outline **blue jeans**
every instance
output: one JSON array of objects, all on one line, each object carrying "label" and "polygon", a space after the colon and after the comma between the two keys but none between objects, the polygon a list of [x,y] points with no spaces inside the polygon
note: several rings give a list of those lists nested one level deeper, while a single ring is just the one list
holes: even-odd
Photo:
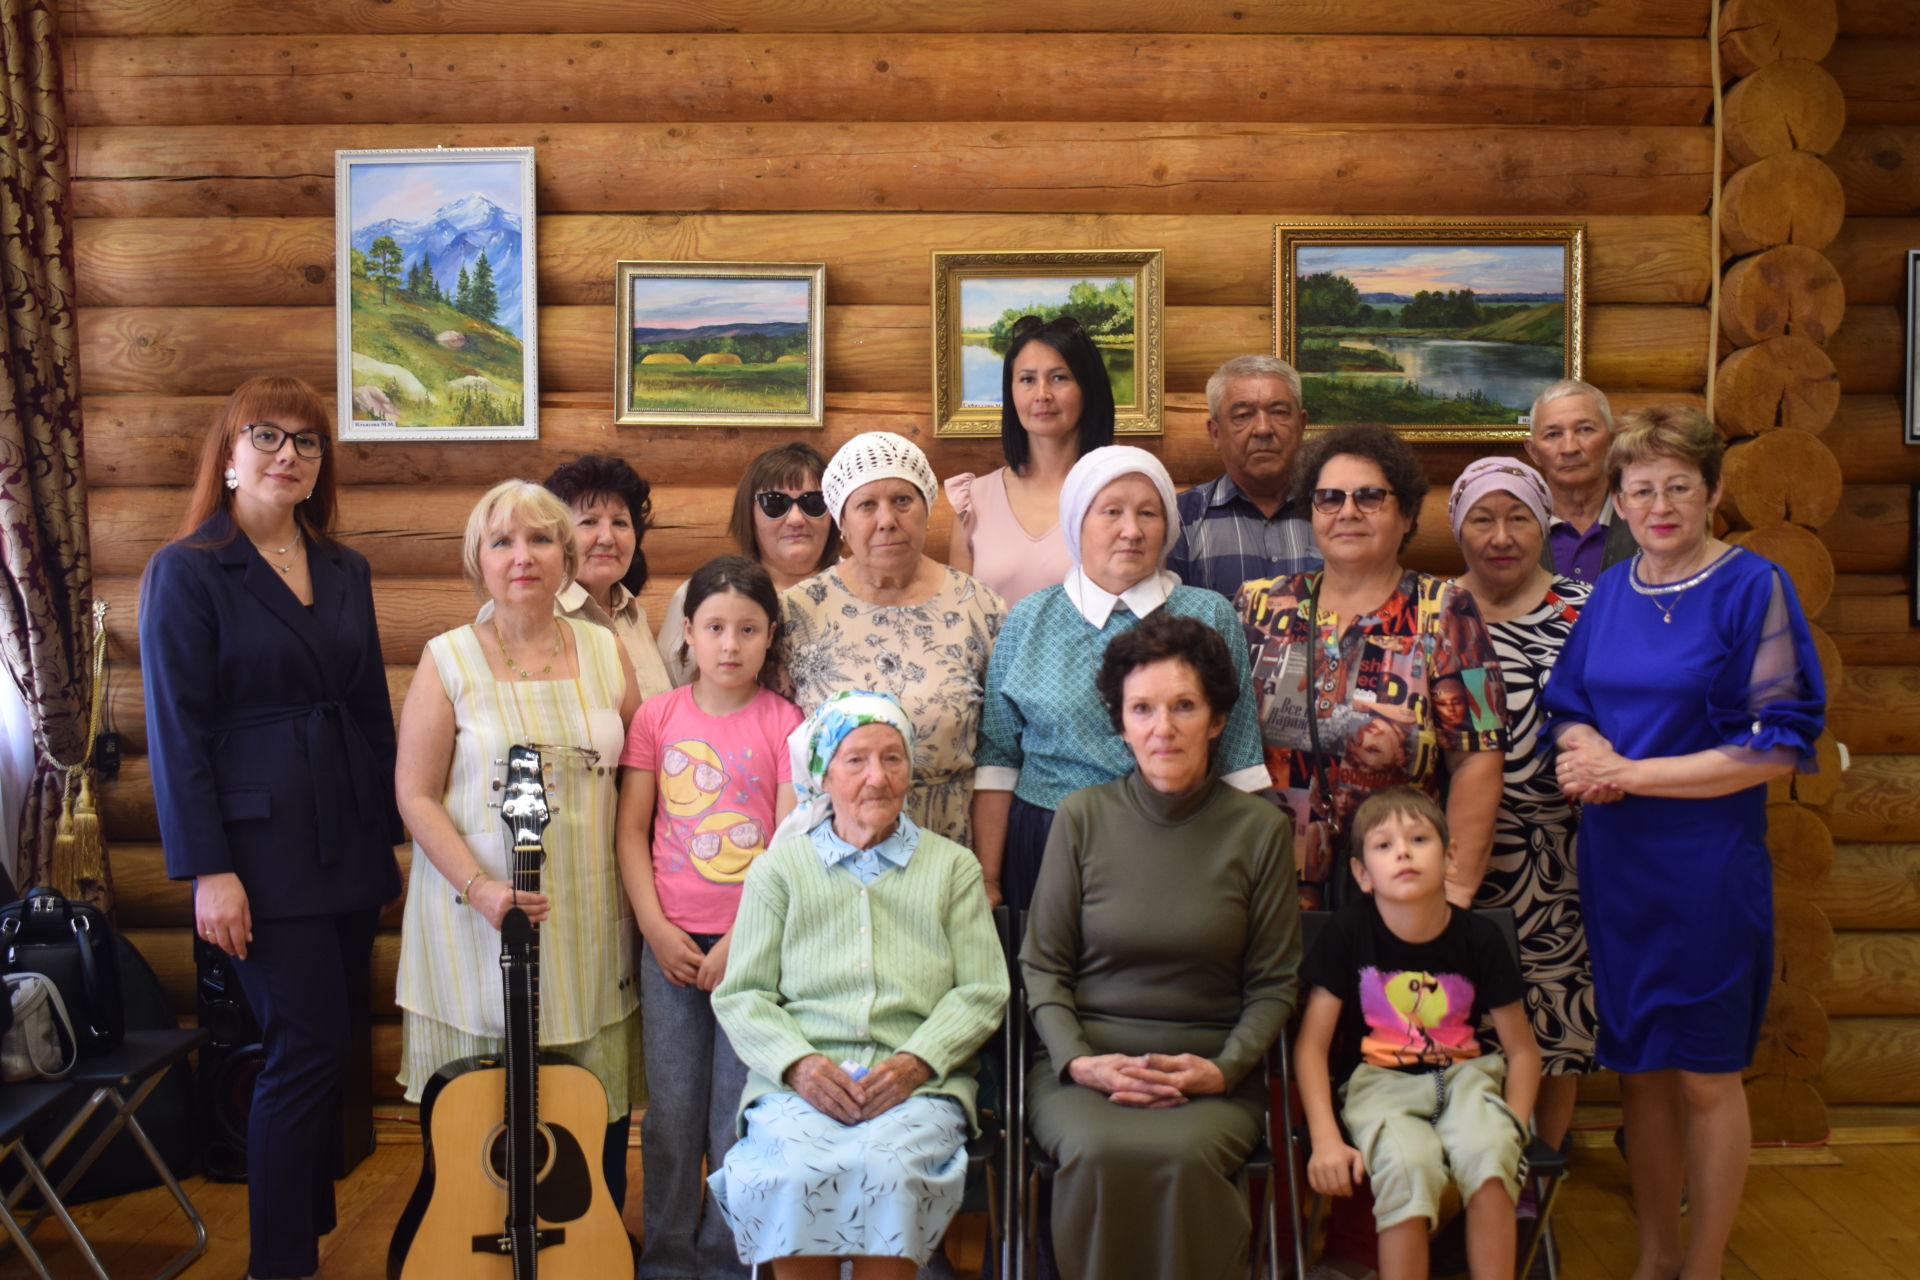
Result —
[{"label": "blue jeans", "polygon": [[[643,947],[639,967],[649,1101],[641,1125],[645,1243],[638,1273],[642,1280],[728,1280],[748,1276],[723,1215],[705,1197],[702,1156],[710,1169],[717,1169],[736,1139],[735,1119],[748,1074],[713,1015],[710,994],[694,986],[678,987],[666,979],[648,947]],[[705,952],[718,942],[718,935],[689,935]]]}]

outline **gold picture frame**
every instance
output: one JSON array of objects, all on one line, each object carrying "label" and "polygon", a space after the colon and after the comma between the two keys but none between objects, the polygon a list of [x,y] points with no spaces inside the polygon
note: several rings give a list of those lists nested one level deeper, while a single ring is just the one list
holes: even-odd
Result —
[{"label": "gold picture frame", "polygon": [[637,261],[616,262],[616,424],[815,429],[824,426],[824,263]]},{"label": "gold picture frame", "polygon": [[[933,350],[932,363],[935,435],[962,437],[997,436],[1000,430],[1001,371],[1004,358],[1004,332],[1019,315],[1072,313],[1078,297],[1083,310],[1111,312],[1092,321],[1078,314],[1105,360],[1115,390],[1116,434],[1152,436],[1163,431],[1163,253],[1160,249],[1103,250],[935,251],[932,255]],[[1130,304],[1131,324],[1122,329],[1125,304]],[[1094,292],[1075,296],[1075,285]]]},{"label": "gold picture frame", "polygon": [[1301,372],[1303,401],[1316,424],[1371,422],[1392,426],[1417,442],[1493,442],[1525,439],[1533,397],[1552,382],[1583,374],[1585,224],[1418,221],[1317,221],[1276,225],[1274,245],[1274,352]]}]

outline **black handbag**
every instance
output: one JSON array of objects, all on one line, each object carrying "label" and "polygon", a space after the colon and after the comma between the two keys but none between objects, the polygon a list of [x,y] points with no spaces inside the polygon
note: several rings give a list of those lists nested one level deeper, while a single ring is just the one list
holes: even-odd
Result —
[{"label": "black handbag", "polygon": [[119,1047],[124,1037],[124,1019],[113,928],[103,913],[87,903],[67,899],[48,886],[32,888],[24,899],[0,907],[0,958],[7,972],[36,972],[46,975],[57,987],[69,1013],[81,1055],[104,1052]]}]

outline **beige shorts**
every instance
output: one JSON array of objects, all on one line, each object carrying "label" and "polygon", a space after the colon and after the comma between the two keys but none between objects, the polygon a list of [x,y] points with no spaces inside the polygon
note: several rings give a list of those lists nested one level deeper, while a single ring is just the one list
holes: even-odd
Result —
[{"label": "beige shorts", "polygon": [[1409,1073],[1361,1064],[1342,1091],[1342,1118],[1370,1173],[1377,1227],[1383,1230],[1419,1215],[1434,1225],[1445,1184],[1451,1177],[1464,1201],[1490,1180],[1498,1179],[1511,1197],[1518,1195],[1520,1162],[1527,1130],[1502,1097],[1506,1061],[1499,1054],[1485,1054],[1437,1072]]}]

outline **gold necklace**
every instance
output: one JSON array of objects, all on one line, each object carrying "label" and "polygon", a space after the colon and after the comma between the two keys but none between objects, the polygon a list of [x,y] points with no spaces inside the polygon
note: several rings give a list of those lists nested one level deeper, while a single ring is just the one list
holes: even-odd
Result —
[{"label": "gold necklace", "polygon": [[[533,673],[519,666],[508,651],[504,636],[496,619],[493,625],[502,658],[509,670],[523,680],[534,679]],[[545,676],[551,674],[553,667],[552,658],[559,658],[563,647],[563,636],[558,618],[554,620],[555,630],[555,641],[550,660],[541,668],[540,675]]]}]

